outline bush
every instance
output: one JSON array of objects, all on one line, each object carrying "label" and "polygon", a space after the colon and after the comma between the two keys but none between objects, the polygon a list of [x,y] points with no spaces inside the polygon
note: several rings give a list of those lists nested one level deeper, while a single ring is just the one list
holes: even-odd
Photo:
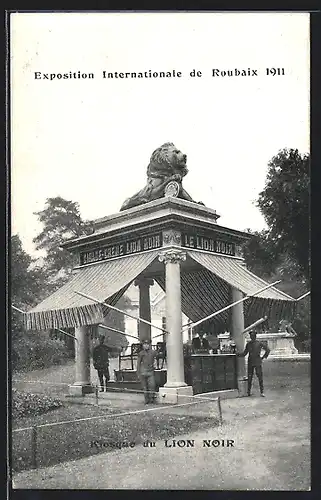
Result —
[{"label": "bush", "polygon": [[66,362],[69,358],[69,353],[67,348],[62,341],[48,338],[44,333],[29,332],[12,339],[12,366],[13,370],[20,370],[22,371],[48,367]]},{"label": "bush", "polygon": [[21,418],[27,416],[31,416],[40,415],[48,412],[62,406],[62,402],[58,399],[55,399],[48,396],[35,394],[24,392],[20,392],[14,388],[12,391],[12,417],[16,419]]}]

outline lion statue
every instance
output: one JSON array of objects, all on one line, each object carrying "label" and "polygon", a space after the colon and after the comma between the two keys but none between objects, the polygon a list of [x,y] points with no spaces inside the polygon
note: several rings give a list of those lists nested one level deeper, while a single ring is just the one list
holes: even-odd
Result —
[{"label": "lion statue", "polygon": [[188,172],[186,164],[187,156],[177,149],[173,143],[168,142],[159,147],[152,153],[149,164],[147,168],[147,183],[145,187],[133,196],[125,200],[121,207],[120,211],[135,207],[163,197],[165,194],[165,189],[168,183],[175,180],[179,185],[179,192],[177,197],[193,202],[195,202],[187,192],[182,188],[182,179]]}]

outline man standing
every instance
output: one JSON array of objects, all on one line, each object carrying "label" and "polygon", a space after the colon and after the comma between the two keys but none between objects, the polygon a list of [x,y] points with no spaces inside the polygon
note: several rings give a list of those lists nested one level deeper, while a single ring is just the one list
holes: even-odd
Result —
[{"label": "man standing", "polygon": [[144,392],[145,404],[151,403],[155,403],[155,392],[156,388],[155,373],[154,363],[157,356],[156,352],[151,349],[150,341],[146,339],[142,344],[142,350],[138,353],[137,362],[137,376],[141,383]]},{"label": "man standing", "polygon": [[97,370],[100,383],[100,392],[104,392],[104,376],[105,378],[105,389],[107,393],[107,384],[109,380],[109,352],[112,350],[104,344],[105,339],[104,335],[99,335],[99,345],[95,346],[93,353],[93,360],[94,368]]},{"label": "man standing", "polygon": [[[256,332],[251,330],[250,335],[251,340],[247,343],[245,349],[243,353],[236,354],[243,357],[249,354],[248,363],[248,396],[251,396],[251,390],[253,375],[255,370],[259,383],[261,396],[264,397],[263,375],[262,368],[262,360],[267,358],[270,352],[270,350],[267,345],[257,340],[256,339]],[[265,352],[261,358],[261,352],[262,348]]]}]

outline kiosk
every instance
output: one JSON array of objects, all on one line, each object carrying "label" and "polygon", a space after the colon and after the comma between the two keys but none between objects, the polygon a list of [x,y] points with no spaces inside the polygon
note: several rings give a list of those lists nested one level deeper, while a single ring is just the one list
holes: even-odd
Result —
[{"label": "kiosk", "polygon": [[[280,320],[285,317],[293,318],[295,299],[273,287],[257,292],[269,285],[246,269],[241,246],[250,236],[246,233],[222,226],[217,223],[219,216],[216,211],[192,200],[180,185],[184,174],[177,168],[178,156],[176,152],[176,161],[169,159],[166,164],[165,175],[162,169],[157,175],[163,175],[161,187],[152,175],[156,168],[149,168],[147,187],[126,201],[120,212],[95,221],[93,233],[64,243],[63,247],[74,254],[76,262],[71,280],[30,311],[24,315],[26,329],[41,329],[74,327],[76,340],[75,381],[70,387],[70,394],[83,395],[93,390],[90,378],[90,356],[88,326],[101,323],[131,283],[136,282],[140,291],[140,316],[147,322],[138,321],[138,334],[141,341],[145,338],[150,338],[150,318],[149,287],[154,279],[166,293],[166,369],[166,383],[158,390],[163,402],[175,403],[183,397],[203,392],[235,389],[241,397],[246,394],[246,378],[244,358],[236,359],[236,354],[192,355],[184,363],[182,331],[219,310],[224,311],[212,318],[217,331],[230,331],[238,352],[244,349],[244,328],[264,315],[272,315]],[[182,311],[191,321],[192,325],[182,325]],[[232,307],[227,307],[232,303],[237,303]]]}]

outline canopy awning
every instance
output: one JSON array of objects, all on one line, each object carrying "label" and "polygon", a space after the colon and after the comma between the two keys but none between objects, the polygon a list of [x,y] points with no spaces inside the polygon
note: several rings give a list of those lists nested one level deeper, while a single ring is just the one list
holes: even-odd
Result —
[{"label": "canopy awning", "polygon": [[[230,288],[228,284],[206,269],[204,268],[198,271],[188,272],[181,273],[181,303],[182,311],[188,318],[194,322],[205,317],[210,314],[230,304]],[[213,323],[219,331],[224,331],[229,322],[229,311],[225,311],[213,319]],[[160,276],[155,278],[155,280],[165,292],[165,276]]]},{"label": "canopy awning", "polygon": [[[198,271],[181,273],[182,312],[190,319],[195,322],[232,303],[231,286],[236,288],[246,295],[250,295],[269,284],[251,272],[238,260],[221,256],[189,251],[189,255],[203,267]],[[279,320],[283,318],[292,319],[295,312],[296,301],[290,296],[272,286],[258,295],[244,301],[244,312],[245,326],[254,323],[257,319],[266,315],[271,319]],[[210,320],[218,331],[223,331],[230,328],[231,310],[227,310]],[[155,279],[165,291],[165,280],[162,276]]]},{"label": "canopy awning", "polygon": [[[189,254],[194,260],[214,274],[221,280],[238,289],[246,295],[250,295],[255,293],[261,288],[269,284],[254,274],[246,268],[241,261],[222,256],[207,254],[198,252],[190,251]],[[251,324],[259,318],[265,316],[276,320],[280,320],[285,317],[290,319],[295,315],[296,303],[295,299],[274,287],[272,287],[251,298],[244,302],[244,315],[246,325]],[[230,303],[232,301],[230,296]]]},{"label": "canopy awning", "polygon": [[[190,251],[189,254],[194,260],[204,267],[247,295],[251,295],[261,288],[268,284],[268,283],[254,274],[246,268],[241,261],[221,256]],[[272,287],[259,293],[259,297],[269,299],[278,300],[295,301],[295,299],[274,287]]]},{"label": "canopy awning", "polygon": [[133,280],[150,265],[157,256],[159,252],[153,251],[92,265],[78,269],[72,279],[31,310],[24,314],[25,328],[35,330],[42,330],[56,328],[76,327],[86,325],[96,324],[102,322],[107,313],[108,308],[96,303],[79,295],[74,291],[79,291],[92,296],[111,305],[115,305]]}]

